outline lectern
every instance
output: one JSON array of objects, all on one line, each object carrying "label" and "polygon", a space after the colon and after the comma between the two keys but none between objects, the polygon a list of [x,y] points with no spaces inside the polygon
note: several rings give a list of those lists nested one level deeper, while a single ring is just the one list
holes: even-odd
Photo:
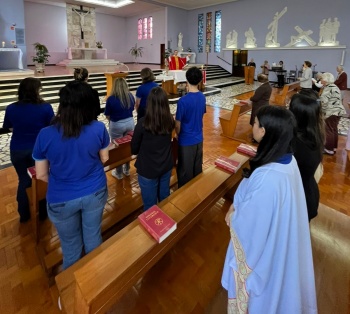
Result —
[{"label": "lectern", "polygon": [[253,84],[254,80],[255,68],[254,66],[245,66],[244,68],[245,84]]},{"label": "lectern", "polygon": [[110,72],[103,73],[105,74],[106,80],[106,96],[107,98],[110,94],[112,89],[113,83],[116,78],[124,78],[124,79],[128,76],[128,72],[114,72],[116,73]]}]

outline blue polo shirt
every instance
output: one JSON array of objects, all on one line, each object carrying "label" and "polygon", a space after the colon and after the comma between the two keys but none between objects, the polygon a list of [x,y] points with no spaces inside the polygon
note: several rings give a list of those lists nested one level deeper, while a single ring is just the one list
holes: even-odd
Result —
[{"label": "blue polo shirt", "polygon": [[43,160],[48,160],[49,164],[49,174],[47,200],[50,203],[57,203],[69,201],[74,199],[92,194],[106,185],[106,176],[99,155],[100,150],[106,148],[110,142],[109,135],[106,128],[102,122],[94,120],[90,124],[83,127],[79,137],[69,138],[62,138],[62,129],[59,129],[56,125],[47,127],[41,130],[37,138],[33,151],[33,159],[38,161]]},{"label": "blue polo shirt", "polygon": [[17,102],[7,106],[4,119],[3,126],[5,128],[12,128],[13,130],[10,145],[10,150],[14,151],[21,150],[28,150],[33,149],[39,131],[43,128],[49,125],[54,115],[54,113],[51,105],[47,103],[40,104],[22,103]]},{"label": "blue polo shirt", "polygon": [[201,92],[191,92],[180,98],[177,105],[176,118],[177,121],[181,122],[181,126],[180,133],[178,136],[178,141],[179,145],[184,146],[196,145],[203,142],[203,116],[206,111],[206,100],[204,94]]},{"label": "blue polo shirt", "polygon": [[143,84],[137,88],[136,95],[136,97],[140,99],[140,106],[138,107],[145,108],[146,108],[147,103],[147,98],[150,92],[154,87],[158,87],[159,85],[153,81],[151,81]]},{"label": "blue polo shirt", "polygon": [[117,122],[117,121],[132,117],[133,115],[132,113],[134,109],[135,101],[134,96],[130,93],[129,92],[130,102],[130,108],[127,108],[122,105],[122,103],[118,97],[113,96],[109,96],[106,103],[105,110],[105,115],[110,117],[111,122]]}]

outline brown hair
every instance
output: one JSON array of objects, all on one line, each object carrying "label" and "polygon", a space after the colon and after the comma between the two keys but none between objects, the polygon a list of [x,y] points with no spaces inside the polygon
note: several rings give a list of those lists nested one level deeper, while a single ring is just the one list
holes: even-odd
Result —
[{"label": "brown hair", "polygon": [[86,81],[89,75],[88,70],[86,68],[82,67],[78,68],[75,68],[74,71],[74,79],[78,81]]},{"label": "brown hair", "polygon": [[268,82],[268,78],[267,75],[261,73],[259,74],[258,74],[257,78],[258,82],[259,82],[263,83]]},{"label": "brown hair", "polygon": [[140,75],[141,75],[143,85],[145,83],[147,83],[153,81],[155,81],[155,77],[154,74],[151,69],[147,67],[148,68],[143,68],[141,71]]},{"label": "brown hair", "polygon": [[40,89],[42,88],[42,84],[40,80],[36,78],[30,77],[22,80],[19,85],[18,90],[18,97],[19,103],[28,103],[39,104],[44,102],[40,95]]}]

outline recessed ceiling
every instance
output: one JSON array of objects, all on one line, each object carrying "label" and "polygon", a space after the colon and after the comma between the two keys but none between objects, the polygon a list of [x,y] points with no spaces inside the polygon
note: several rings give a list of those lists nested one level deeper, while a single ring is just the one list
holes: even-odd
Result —
[{"label": "recessed ceiling", "polygon": [[52,5],[61,6],[65,6],[65,3],[95,7],[97,13],[103,13],[117,16],[122,17],[128,17],[138,15],[150,11],[154,11],[158,10],[167,6],[172,6],[186,10],[190,10],[225,3],[239,1],[237,0],[134,0],[135,3],[119,8],[114,9],[97,5],[88,4],[80,1],[70,0],[23,0],[26,2],[32,2]]}]

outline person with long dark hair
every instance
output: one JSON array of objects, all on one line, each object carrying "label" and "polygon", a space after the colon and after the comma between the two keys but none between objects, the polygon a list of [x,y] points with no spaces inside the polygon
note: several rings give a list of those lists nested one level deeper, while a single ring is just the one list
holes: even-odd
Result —
[{"label": "person with long dark hair", "polygon": [[[123,78],[118,78],[114,81],[111,93],[107,100],[105,110],[105,115],[109,122],[109,132],[111,140],[125,136],[129,131],[133,131],[135,126],[133,116],[133,112],[135,104],[134,96],[130,92],[126,80]],[[120,180],[123,179],[123,174],[128,177],[130,174],[130,163],[128,162],[112,171],[112,176],[113,176]]]},{"label": "person with long dark hair", "polygon": [[[88,83],[89,73],[87,69],[83,67],[79,67],[74,69],[74,75],[73,73],[74,79],[74,80],[82,82]],[[98,92],[96,89],[92,89],[93,93],[94,107],[93,105],[94,115],[95,120],[97,120],[99,115],[103,112],[103,109],[101,109],[101,106]]]},{"label": "person with long dark hair", "polygon": [[222,285],[228,292],[228,313],[235,313],[237,308],[242,309],[244,313],[317,313],[317,307],[312,252],[305,196],[300,175],[296,161],[292,154],[292,145],[295,135],[296,122],[292,113],[287,109],[277,106],[263,106],[258,110],[253,128],[254,139],[259,143],[256,156],[250,160],[250,169],[245,169],[245,175],[235,193],[233,202],[225,218],[226,222],[230,229],[231,239],[227,252],[222,278]]},{"label": "person with long dark hair", "polygon": [[27,173],[27,168],[34,166],[34,161],[32,157],[32,153],[36,138],[41,129],[49,125],[54,113],[51,105],[43,100],[40,94],[42,86],[41,81],[36,78],[25,78],[20,82],[18,90],[18,101],[7,106],[3,124],[3,128],[11,130],[12,134],[10,145],[10,155],[11,161],[17,173],[19,181],[17,193],[18,212],[20,216],[20,222],[23,223],[30,219],[30,211],[28,198],[25,189],[31,186],[31,179]]},{"label": "person with long dark hair", "polygon": [[144,210],[146,210],[164,199],[170,195],[170,178],[173,165],[172,148],[172,133],[175,127],[175,122],[173,116],[171,115],[167,96],[164,90],[160,87],[156,87],[151,90],[147,99],[147,107],[145,117],[141,118],[136,125],[131,143],[131,152],[138,156],[134,166],[137,168],[138,180],[144,205]]},{"label": "person with long dark hair", "polygon": [[150,92],[154,87],[158,87],[159,85],[155,82],[155,78],[154,74],[150,68],[147,67],[142,69],[140,74],[142,79],[142,85],[137,88],[136,93],[136,100],[135,109],[137,112],[137,121],[138,121],[143,117],[145,116],[147,103],[147,98]]},{"label": "person with long dark hair", "polygon": [[101,224],[103,211],[107,198],[106,176],[102,165],[109,157],[108,148],[110,141],[107,129],[103,123],[95,120],[93,93],[91,86],[84,82],[72,81],[60,90],[59,95],[60,100],[57,114],[53,120],[52,125],[41,130],[37,138],[33,152],[38,179],[48,182],[47,203],[49,217],[56,227],[60,239],[63,255],[63,268],[65,269],[74,263],[82,256],[83,252],[88,253],[98,246],[102,242],[101,233]]},{"label": "person with long dark hair", "polygon": [[320,104],[316,99],[300,94],[295,94],[291,99],[290,106],[290,110],[295,116],[297,124],[297,135],[294,144],[294,156],[297,162],[300,171],[306,198],[309,221],[318,215],[317,214],[319,203],[319,189],[314,175],[317,168],[322,161],[324,146],[324,122],[322,116]]}]

